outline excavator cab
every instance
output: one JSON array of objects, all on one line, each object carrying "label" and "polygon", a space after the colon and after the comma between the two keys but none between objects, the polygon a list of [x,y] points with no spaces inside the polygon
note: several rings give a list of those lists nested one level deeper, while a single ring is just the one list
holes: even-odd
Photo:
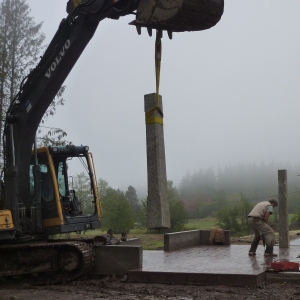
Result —
[{"label": "excavator cab", "polygon": [[[87,146],[81,146],[67,145],[69,146],[45,147],[37,148],[37,159],[40,171],[40,183],[41,213],[43,229],[47,234],[51,234],[64,233],[99,228],[101,227],[101,220],[102,213],[92,156]],[[30,192],[33,204],[36,194],[34,169],[35,161],[33,154],[30,166]]]}]

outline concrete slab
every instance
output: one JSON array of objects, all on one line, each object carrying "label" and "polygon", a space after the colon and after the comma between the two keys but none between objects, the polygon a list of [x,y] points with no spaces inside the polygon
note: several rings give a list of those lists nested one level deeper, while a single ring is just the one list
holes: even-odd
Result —
[{"label": "concrete slab", "polygon": [[300,261],[297,257],[300,253],[300,246],[292,246],[289,248],[284,248],[274,247],[275,252],[279,253],[279,256],[275,258],[265,258],[263,246],[259,246],[256,257],[248,257],[249,245],[234,245],[228,246],[220,245],[202,246],[189,248],[172,252],[156,251],[143,251],[143,267],[141,268],[129,271],[128,281],[132,282],[150,282],[192,284],[216,284],[239,285],[258,285],[265,281],[266,276],[266,270],[269,270],[272,261]]},{"label": "concrete slab", "polygon": [[130,271],[129,278],[129,282],[167,283],[178,284],[190,284],[227,285],[241,285],[256,286],[262,284],[265,280],[265,272],[259,272],[256,274],[224,274],[202,273],[194,273],[172,272],[140,272],[136,270]]},{"label": "concrete slab", "polygon": [[93,246],[96,256],[96,262],[92,274],[97,275],[111,275],[109,274],[122,275],[127,274],[129,270],[138,268],[142,268],[143,255],[142,246],[126,245],[113,245],[107,246]]},{"label": "concrete slab", "polygon": [[284,272],[266,272],[265,275],[265,281],[270,282],[285,282],[300,283],[300,273],[298,272],[293,272],[288,271]]}]

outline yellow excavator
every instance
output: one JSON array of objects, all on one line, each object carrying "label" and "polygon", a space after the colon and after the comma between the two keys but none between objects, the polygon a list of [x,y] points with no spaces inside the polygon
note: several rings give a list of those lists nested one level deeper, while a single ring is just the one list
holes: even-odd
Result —
[{"label": "yellow excavator", "polygon": [[[50,235],[100,228],[102,213],[92,155],[87,146],[36,147],[35,137],[40,121],[66,78],[92,37],[100,22],[107,18],[117,19],[128,14],[135,15],[135,20],[129,24],[136,26],[139,34],[144,26],[151,36],[151,30],[166,31],[171,38],[173,32],[206,30],[217,24],[223,14],[224,0],[69,0],[67,4],[67,17],[62,20],[54,37],[37,65],[23,81],[19,91],[12,102],[6,114],[3,142],[4,167],[1,174],[0,229],[0,276],[18,276],[28,274],[41,274],[35,277],[35,281],[55,283],[74,280],[88,273],[92,269],[95,259],[93,248],[94,239],[79,239],[57,240],[49,239]],[[90,194],[78,197],[72,185],[71,165],[79,160],[87,173],[90,181]]]}]

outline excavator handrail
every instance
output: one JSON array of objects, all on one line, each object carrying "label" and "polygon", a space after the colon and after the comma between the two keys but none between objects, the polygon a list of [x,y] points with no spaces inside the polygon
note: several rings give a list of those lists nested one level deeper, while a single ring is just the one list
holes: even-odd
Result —
[{"label": "excavator handrail", "polygon": [[96,189],[95,193],[97,196],[97,198],[99,206],[99,214],[102,219],[103,215],[103,211],[100,197],[100,192],[99,190],[97,177],[95,168],[93,155],[90,151],[88,154],[91,160],[91,168],[93,176],[94,184],[94,185]]}]

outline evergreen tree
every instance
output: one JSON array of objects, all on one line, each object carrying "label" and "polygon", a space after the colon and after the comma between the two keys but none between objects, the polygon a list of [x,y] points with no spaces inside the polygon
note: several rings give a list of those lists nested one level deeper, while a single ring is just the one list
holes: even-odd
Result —
[{"label": "evergreen tree", "polygon": [[141,201],[141,208],[139,212],[138,219],[138,228],[143,229],[148,227],[147,224],[147,201],[146,199]]},{"label": "evergreen tree", "polygon": [[216,203],[216,210],[218,210],[222,208],[226,205],[226,194],[223,190],[219,190],[216,195],[216,198],[214,199]]},{"label": "evergreen tree", "polygon": [[229,205],[225,206],[217,212],[217,220],[216,224],[222,228],[227,230],[231,230],[233,235],[242,235],[249,234],[250,230],[248,223],[248,213],[252,210],[253,206],[250,202],[248,198],[241,194],[238,202],[232,203],[235,205]]},{"label": "evergreen tree", "polygon": [[250,232],[250,228],[248,224],[248,216],[249,212],[253,209],[253,204],[252,206],[249,200],[249,199],[242,194],[239,202],[237,205],[238,216],[240,223],[240,230],[243,234],[247,234]]},{"label": "evergreen tree", "polygon": [[100,178],[98,182],[99,191],[100,195],[100,200],[101,200],[106,196],[108,188],[109,188],[109,186],[108,182],[104,179]]},{"label": "evergreen tree", "polygon": [[180,200],[179,195],[177,190],[174,186],[173,188],[173,183],[172,181],[168,181],[168,193],[170,204],[170,210],[171,226],[171,230],[174,231],[180,231],[184,229],[184,225],[188,222],[188,213],[185,208],[184,203]]},{"label": "evergreen tree", "polygon": [[73,177],[74,182],[73,183],[73,187],[76,192],[76,195],[81,204],[81,209],[82,207],[83,214],[93,214],[95,209],[94,202],[94,196],[91,189],[91,182],[89,177],[83,172],[80,173]]},{"label": "evergreen tree", "polygon": [[136,219],[135,218],[136,222],[135,226],[140,229],[144,229],[148,227],[147,224],[147,199],[145,199],[141,201],[141,207],[138,214],[137,218]]},{"label": "evergreen tree", "polygon": [[105,196],[102,200],[102,205],[104,214],[103,219],[103,228],[108,229],[112,229],[116,233],[130,232],[130,230],[134,228],[134,214],[131,208],[129,203],[124,194],[119,190],[115,190],[111,188],[108,188]]},{"label": "evergreen tree", "polygon": [[135,220],[137,220],[139,216],[139,214],[141,207],[138,200],[136,191],[134,187],[130,186],[129,186],[127,191],[126,191],[125,195],[131,207],[134,212]]},{"label": "evergreen tree", "polygon": [[34,65],[38,59],[40,53],[43,48],[42,44],[46,35],[39,32],[43,23],[35,24],[33,18],[29,16],[30,10],[25,0],[3,0],[0,4],[0,68],[1,72],[0,81],[1,79],[0,88],[0,134],[2,137],[3,129],[3,120],[7,109],[9,105],[18,91],[21,81]]},{"label": "evergreen tree", "polygon": [[222,209],[218,211],[216,225],[225,230],[230,230],[233,236],[239,233],[241,229],[240,225],[238,221],[238,211],[236,207],[232,208],[228,206],[226,206],[222,208]]},{"label": "evergreen tree", "polygon": [[[25,82],[26,77],[36,64],[41,53],[44,49],[43,42],[46,36],[40,31],[42,23],[36,24],[30,14],[30,9],[25,0],[3,0],[0,3],[0,137],[2,137],[3,131],[3,125],[6,112],[10,104],[21,88],[21,84]],[[58,128],[53,128],[41,139],[40,143],[47,144],[54,144],[57,139],[60,145],[66,133],[62,130]],[[63,104],[64,100],[61,96],[65,88],[62,88],[45,114],[44,119],[48,116],[54,114],[57,106]],[[0,138],[0,149],[2,142],[2,138]]]}]

